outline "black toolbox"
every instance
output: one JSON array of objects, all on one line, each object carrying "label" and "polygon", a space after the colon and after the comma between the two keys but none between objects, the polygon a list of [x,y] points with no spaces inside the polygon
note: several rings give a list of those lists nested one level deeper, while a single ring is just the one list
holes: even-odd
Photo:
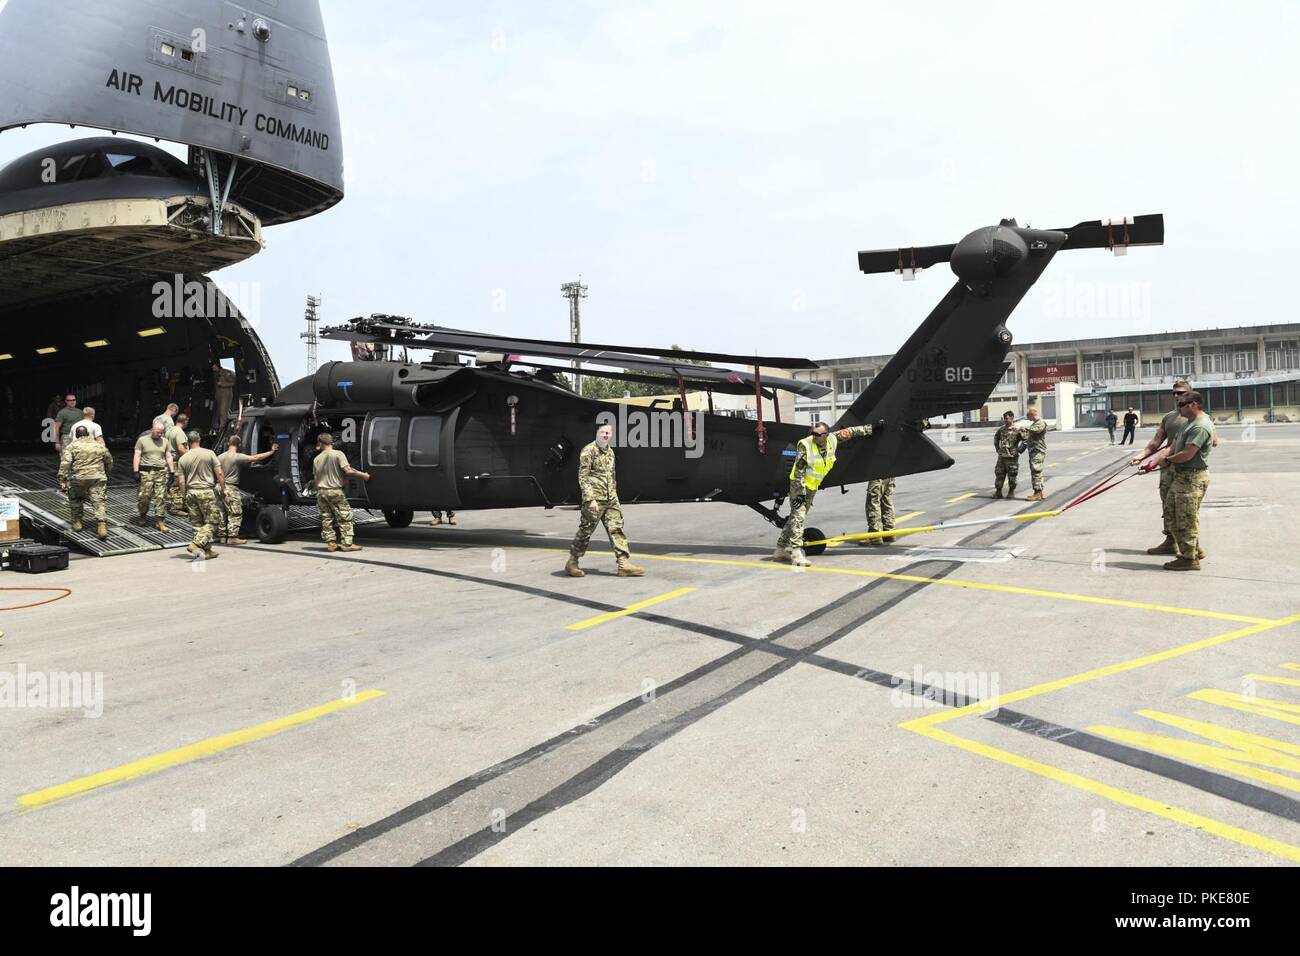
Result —
[{"label": "black toolbox", "polygon": [[9,548],[8,557],[9,570],[30,573],[63,570],[68,569],[69,549],[64,546],[31,544]]},{"label": "black toolbox", "polygon": [[14,548],[32,545],[36,543],[33,539],[19,538],[10,541],[0,542],[0,570],[9,569],[9,551]]}]

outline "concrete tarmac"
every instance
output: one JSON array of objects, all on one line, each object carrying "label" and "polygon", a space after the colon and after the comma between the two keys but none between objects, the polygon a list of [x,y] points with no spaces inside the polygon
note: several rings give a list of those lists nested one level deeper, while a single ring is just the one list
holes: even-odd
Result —
[{"label": "concrete tarmac", "polygon": [[[1296,501],[1300,426],[1223,427],[1202,517],[1204,570],[1174,574],[1144,550],[1162,540],[1155,475],[1137,477],[1059,517],[918,534],[883,547],[834,546],[802,572],[770,561],[777,531],[750,510],[726,504],[625,505],[627,532],[646,577],[621,580],[600,536],[579,580],[561,572],[577,519],[574,509],[460,512],[459,527],[361,528],[357,554],[328,554],[318,538],[298,534],[279,546],[220,547],[221,560],[195,563],[182,550],[74,561],[65,573],[1,578],[0,598],[0,864],[492,865],[639,864],[1285,865],[1300,862],[1300,558]],[[1027,460],[1014,501],[992,499],[992,431],[944,444],[957,463],[946,471],[899,479],[895,503],[901,527],[1057,508],[1119,467],[1129,453],[1095,430],[1048,435],[1047,502],[1030,504]],[[809,522],[829,534],[864,531],[864,485],[819,494]]]}]

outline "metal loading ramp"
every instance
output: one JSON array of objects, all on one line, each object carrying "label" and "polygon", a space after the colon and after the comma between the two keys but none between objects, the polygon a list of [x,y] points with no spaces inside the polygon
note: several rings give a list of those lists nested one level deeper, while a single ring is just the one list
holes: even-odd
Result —
[{"label": "metal loading ramp", "polygon": [[[118,475],[117,468],[109,481],[106,497],[108,538],[102,542],[97,536],[93,522],[84,524],[80,532],[72,531],[67,499],[58,489],[56,456],[50,455],[10,456],[0,458],[0,496],[18,498],[21,516],[35,526],[53,533],[69,546],[89,555],[103,557],[173,548],[184,548],[193,538],[193,527],[187,519],[169,515],[164,519],[169,531],[159,532],[151,525],[143,528],[136,523],[138,513],[136,483]],[[309,506],[293,506],[288,510],[290,532],[314,531],[320,527],[318,510]],[[368,511],[354,510],[354,525],[368,524],[383,520],[382,516]],[[244,495],[246,516],[252,509],[251,498]]]}]

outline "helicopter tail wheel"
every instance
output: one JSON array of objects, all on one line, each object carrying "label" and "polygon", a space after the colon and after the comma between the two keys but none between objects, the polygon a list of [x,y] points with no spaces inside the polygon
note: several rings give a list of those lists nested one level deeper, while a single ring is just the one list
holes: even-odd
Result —
[{"label": "helicopter tail wheel", "polygon": [[388,525],[393,528],[406,528],[411,524],[415,513],[411,510],[384,510],[383,514]]},{"label": "helicopter tail wheel", "polygon": [[262,543],[271,544],[279,543],[285,540],[288,530],[288,516],[282,508],[275,506],[268,506],[258,510],[255,521],[257,536]]},{"label": "helicopter tail wheel", "polygon": [[[805,528],[804,535],[805,542],[818,541],[824,541],[825,536],[821,529],[815,528]],[[812,556],[820,555],[826,551],[826,544],[809,544],[805,543],[804,550],[806,554]]]}]

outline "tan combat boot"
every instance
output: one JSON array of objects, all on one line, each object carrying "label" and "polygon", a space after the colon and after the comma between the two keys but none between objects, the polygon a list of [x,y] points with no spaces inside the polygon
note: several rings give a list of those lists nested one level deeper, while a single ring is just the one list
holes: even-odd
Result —
[{"label": "tan combat boot", "polygon": [[249,543],[247,540],[239,537],[235,537],[226,539],[226,544],[231,545],[241,545]]},{"label": "tan combat boot", "polygon": [[812,565],[806,556],[802,548],[794,548],[791,553],[791,564],[796,567],[807,567]]},{"label": "tan combat boot", "polygon": [[882,539],[862,539],[857,542],[859,546],[879,546],[883,545]]},{"label": "tan combat boot", "polygon": [[336,552],[339,547],[337,542],[328,542],[325,549],[329,552]]},{"label": "tan combat boot", "polygon": [[994,494],[991,496],[995,499],[1003,499],[1003,494],[1001,488],[995,488]]},{"label": "tan combat boot", "polygon": [[220,555],[209,545],[203,549],[203,552],[205,560],[217,559]]},{"label": "tan combat boot", "polygon": [[1198,559],[1188,559],[1181,557],[1166,563],[1162,566],[1167,570],[1184,571],[1200,570],[1200,563]]},{"label": "tan combat boot", "polygon": [[644,568],[637,566],[631,564],[629,559],[625,557],[619,557],[617,560],[617,576],[623,577],[644,576],[645,572]]},{"label": "tan combat boot", "polygon": [[1197,561],[1206,559],[1206,552],[1202,549],[1198,547],[1197,550]]},{"label": "tan combat boot", "polygon": [[1177,553],[1172,536],[1167,534],[1160,545],[1147,549],[1146,553],[1149,555],[1176,555]]},{"label": "tan combat boot", "polygon": [[457,522],[455,515],[448,515],[447,522],[449,525],[456,526]]},{"label": "tan combat boot", "polygon": [[162,517],[158,517],[156,524],[156,529],[160,532],[166,532],[170,529],[166,526]]},{"label": "tan combat boot", "polygon": [[442,523],[442,519],[436,515],[431,518],[430,525],[433,526],[437,526]]},{"label": "tan combat boot", "polygon": [[82,521],[80,519],[76,519],[71,521],[71,530],[75,532],[80,532],[83,527]]},{"label": "tan combat boot", "polygon": [[1027,501],[1040,501],[1044,500],[1044,495],[1042,491],[1036,491],[1025,499]]},{"label": "tan combat boot", "polygon": [[363,550],[363,547],[354,543],[340,545],[339,550],[343,552],[354,552]]},{"label": "tan combat boot", "polygon": [[579,567],[578,559],[571,556],[566,563],[564,567],[565,573],[571,577],[581,577],[585,576],[585,572]]},{"label": "tan combat boot", "polygon": [[107,540],[108,534],[108,529],[106,521],[100,520],[97,524],[97,537],[102,541]]},{"label": "tan combat boot", "polygon": [[203,551],[194,544],[191,543],[186,546],[185,550],[196,558],[203,558]]},{"label": "tan combat boot", "polygon": [[137,525],[143,527],[147,527],[148,523],[148,515],[139,515],[136,520]]},{"label": "tan combat boot", "polygon": [[792,559],[790,549],[778,546],[773,553],[773,561],[780,563],[790,563]]}]

